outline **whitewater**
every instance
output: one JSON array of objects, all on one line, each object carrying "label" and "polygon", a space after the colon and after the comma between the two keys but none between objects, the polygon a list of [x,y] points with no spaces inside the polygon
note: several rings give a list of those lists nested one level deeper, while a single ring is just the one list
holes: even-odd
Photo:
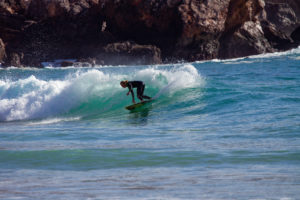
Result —
[{"label": "whitewater", "polygon": [[[300,194],[300,48],[289,51],[227,60],[218,60],[158,65],[77,67],[58,68],[49,64],[44,68],[0,68],[0,199],[223,199],[260,199],[297,200]],[[124,108],[131,104],[131,96],[125,96],[128,91],[118,84],[123,80],[142,80],[146,85],[145,94],[154,98],[152,102],[136,110],[129,111]]]}]

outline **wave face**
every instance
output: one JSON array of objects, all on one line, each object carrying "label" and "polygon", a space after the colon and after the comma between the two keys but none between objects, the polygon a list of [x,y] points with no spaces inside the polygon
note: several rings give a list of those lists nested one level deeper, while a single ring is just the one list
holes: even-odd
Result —
[{"label": "wave face", "polygon": [[[126,97],[126,91],[119,84],[121,80],[143,80],[146,85],[145,93],[153,97],[171,95],[178,91],[188,88],[198,87],[204,83],[204,80],[193,65],[186,64],[186,65],[162,67],[131,67],[133,68],[116,67],[92,69],[76,69],[66,70],[62,69],[34,70],[34,75],[27,76],[22,74],[22,70],[14,69],[13,71],[20,71],[20,77],[8,77],[0,79],[0,121],[6,121],[27,120],[66,116],[71,117],[82,117],[92,115],[97,113],[99,116],[104,115],[116,110],[123,110],[122,108],[131,102],[131,98]],[[30,73],[30,70],[26,71],[24,74]]]}]

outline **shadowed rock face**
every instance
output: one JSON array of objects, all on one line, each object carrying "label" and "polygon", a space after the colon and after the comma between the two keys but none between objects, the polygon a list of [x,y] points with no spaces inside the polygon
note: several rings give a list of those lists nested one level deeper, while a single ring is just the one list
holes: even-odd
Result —
[{"label": "shadowed rock face", "polygon": [[300,1],[284,0],[266,0],[266,4],[265,8],[266,12],[266,20],[271,23],[278,29],[280,30],[288,36],[290,36],[295,29],[300,26]]},{"label": "shadowed rock face", "polygon": [[208,59],[212,59],[218,57],[218,51],[220,44],[219,39],[225,28],[226,17],[228,13],[229,0],[207,0],[199,1],[185,0],[178,8],[181,17],[182,25],[182,30],[177,41],[176,48],[174,52],[174,56],[178,58],[182,58],[190,61]]},{"label": "shadowed rock face", "polygon": [[175,62],[179,60],[193,61],[198,60],[220,58],[231,58],[284,50],[296,47],[300,42],[300,0],[150,0],[146,1],[140,0],[10,0],[8,1],[0,1],[0,62],[8,66],[40,66],[40,62],[58,59],[67,59],[90,60],[97,64],[153,64],[165,62]]},{"label": "shadowed rock face", "polygon": [[96,57],[97,59],[97,64],[101,64],[108,63],[108,62],[114,65],[119,65],[120,63],[135,64],[139,64],[143,65],[148,64],[157,64],[161,63],[161,54],[160,49],[154,46],[150,45],[139,45],[133,42],[127,41],[125,42],[121,42],[109,44],[103,48],[104,52],[100,54]]},{"label": "shadowed rock face", "polygon": [[163,57],[171,56],[178,39],[179,35],[181,32],[181,20],[178,11],[178,6],[181,1],[175,0],[164,1],[154,0],[150,1],[134,0],[124,1],[108,1],[104,6],[102,15],[107,23],[107,31],[108,31],[120,40],[132,40],[139,44],[146,45],[151,44],[156,46],[162,50]]},{"label": "shadowed rock face", "polygon": [[259,0],[248,1],[242,0],[238,0],[234,1],[231,1],[229,5],[229,9],[225,25],[225,30],[220,40],[221,44],[219,51],[219,56],[222,58],[240,57],[262,53],[271,52],[274,51],[265,37],[260,22],[258,18],[262,13],[265,5],[263,1]]},{"label": "shadowed rock face", "polygon": [[6,59],[5,45],[4,44],[1,38],[0,41],[0,61]]}]

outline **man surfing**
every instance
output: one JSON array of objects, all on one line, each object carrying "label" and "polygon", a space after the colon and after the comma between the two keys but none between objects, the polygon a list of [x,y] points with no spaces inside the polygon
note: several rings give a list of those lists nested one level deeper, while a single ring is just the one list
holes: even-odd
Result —
[{"label": "man surfing", "polygon": [[120,82],[120,85],[124,88],[128,87],[129,91],[128,90],[127,97],[131,92],[132,96],[132,100],[133,104],[136,104],[134,97],[134,95],[133,88],[137,88],[137,94],[138,100],[139,98],[142,103],[144,98],[149,100],[152,98],[143,94],[144,93],[145,85],[142,81],[129,81],[125,80]]}]

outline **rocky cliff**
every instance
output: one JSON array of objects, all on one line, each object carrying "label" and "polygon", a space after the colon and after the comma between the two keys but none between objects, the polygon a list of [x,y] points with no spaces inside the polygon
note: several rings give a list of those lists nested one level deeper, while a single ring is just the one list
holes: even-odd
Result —
[{"label": "rocky cliff", "polygon": [[57,59],[77,59],[78,61],[96,64],[153,64],[165,62],[175,62],[181,60],[190,61],[219,58],[225,59],[285,50],[297,47],[300,43],[300,0],[149,0],[145,1],[141,0],[0,0],[0,61],[3,66],[41,66],[41,62]]}]

